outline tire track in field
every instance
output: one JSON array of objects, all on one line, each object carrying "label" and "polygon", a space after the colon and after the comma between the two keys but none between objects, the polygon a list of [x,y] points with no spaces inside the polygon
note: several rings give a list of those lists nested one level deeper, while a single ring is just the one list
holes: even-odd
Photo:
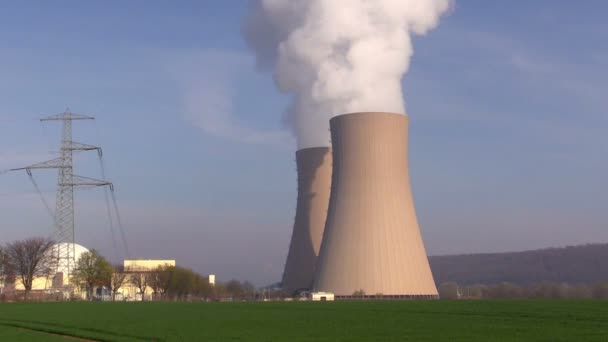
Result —
[{"label": "tire track in field", "polygon": [[[121,334],[94,328],[87,328],[47,322],[42,321],[9,319],[3,318],[5,319],[0,319],[0,325],[1,325],[49,334],[59,336],[70,337],[83,341],[106,342],[116,341],[111,338],[118,338],[122,340],[126,339],[129,341],[139,340],[137,341],[163,342],[164,340],[147,336],[141,336],[125,334]],[[78,330],[104,336],[103,338],[96,338],[94,339],[88,336],[70,333],[66,333],[63,329],[72,330]],[[41,327],[31,326],[33,325],[37,325]]]},{"label": "tire track in field", "polygon": [[15,328],[21,330],[29,331],[42,334],[55,336],[64,338],[70,340],[78,341],[93,342],[104,342],[101,340],[96,340],[67,334],[49,331],[45,329],[38,329],[30,327],[26,327],[16,324],[0,322],[0,326],[3,326]]},{"label": "tire track in field", "polygon": [[513,311],[503,312],[483,312],[465,311],[461,312],[432,310],[407,310],[407,313],[422,315],[431,315],[433,316],[438,315],[462,317],[498,318],[503,319],[507,318],[517,320],[535,319],[541,321],[549,321],[553,322],[557,319],[567,320],[585,323],[608,323],[608,318],[592,317],[586,317],[564,314],[566,315],[542,314],[527,312],[517,312]]}]

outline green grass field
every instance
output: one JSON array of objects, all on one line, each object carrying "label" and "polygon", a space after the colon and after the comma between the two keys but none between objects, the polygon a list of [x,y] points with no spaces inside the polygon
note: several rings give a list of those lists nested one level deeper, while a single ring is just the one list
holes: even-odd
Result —
[{"label": "green grass field", "polygon": [[100,303],[0,303],[0,341],[55,341],[68,340],[63,335],[102,341],[492,341],[608,341],[608,301],[540,300],[482,300],[476,301],[406,301],[384,302],[343,302],[191,303]]}]

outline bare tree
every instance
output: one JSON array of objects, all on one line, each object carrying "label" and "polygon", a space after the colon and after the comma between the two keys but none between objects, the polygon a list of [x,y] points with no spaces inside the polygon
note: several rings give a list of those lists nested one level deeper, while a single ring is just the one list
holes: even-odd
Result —
[{"label": "bare tree", "polygon": [[8,265],[22,283],[24,287],[24,300],[27,300],[27,296],[31,290],[34,278],[37,277],[48,275],[54,264],[55,259],[50,249],[53,245],[53,241],[47,238],[42,238],[38,237],[13,242],[6,245],[5,252],[8,258]]},{"label": "bare tree", "polygon": [[173,269],[173,271],[170,280],[169,290],[169,294],[174,298],[183,299],[187,299],[189,295],[193,294],[196,275],[191,269],[181,267],[177,267]]},{"label": "bare tree", "polygon": [[172,266],[162,265],[149,272],[149,285],[153,291],[153,299],[164,294],[165,290],[168,286],[168,284],[170,277],[169,267],[174,267]]},{"label": "bare tree", "polygon": [[571,296],[574,298],[592,298],[592,291],[589,285],[587,284],[580,284],[573,286],[573,287],[571,291]]},{"label": "bare tree", "polygon": [[441,284],[438,288],[439,296],[441,299],[445,299],[454,300],[459,298],[460,297],[460,293],[458,284],[454,282],[446,282]]},{"label": "bare tree", "polygon": [[226,291],[230,294],[234,301],[235,300],[239,300],[243,299],[244,295],[244,292],[242,284],[237,280],[231,280],[224,286],[226,287]]},{"label": "bare tree", "polygon": [[154,281],[155,283],[153,287],[158,287],[157,291],[165,297],[168,295],[172,295],[171,291],[173,286],[172,281],[175,277],[174,276],[177,272],[177,266],[161,265],[157,270],[157,276]]},{"label": "bare tree", "polygon": [[253,300],[255,297],[256,289],[254,285],[248,281],[244,281],[243,283],[242,281],[242,285],[244,296],[244,298],[247,300]]},{"label": "bare tree", "polygon": [[[3,247],[1,245],[0,248],[0,290],[4,288],[5,284],[7,281],[11,272],[9,270],[8,261],[8,257]],[[2,292],[0,291],[0,295]]]},{"label": "bare tree", "polygon": [[119,289],[126,283],[127,279],[127,273],[124,272],[124,267],[121,265],[115,265],[113,268],[113,274],[112,274],[110,286],[112,294],[112,301],[116,301],[116,295]]},{"label": "bare tree", "polygon": [[354,291],[352,295],[352,297],[359,298],[364,298],[366,295],[365,291],[363,289],[359,289],[361,290]]},{"label": "bare tree", "polygon": [[212,295],[213,289],[212,285],[209,282],[207,277],[204,277],[198,274],[195,274],[194,282],[194,286],[193,293],[198,296],[207,299]]},{"label": "bare tree", "polygon": [[136,271],[132,273],[131,272],[130,281],[134,286],[140,290],[142,296],[141,301],[145,301],[145,292],[148,286],[149,286],[150,280],[149,272],[143,271],[139,270],[141,271]]},{"label": "bare tree", "polygon": [[598,283],[594,284],[592,290],[593,298],[602,298],[600,299],[608,298],[608,282],[604,282],[602,283]]},{"label": "bare tree", "polygon": [[7,272],[6,261],[7,261],[7,257],[5,252],[3,246],[0,246],[0,277],[3,277],[0,279],[5,279],[3,278]]}]

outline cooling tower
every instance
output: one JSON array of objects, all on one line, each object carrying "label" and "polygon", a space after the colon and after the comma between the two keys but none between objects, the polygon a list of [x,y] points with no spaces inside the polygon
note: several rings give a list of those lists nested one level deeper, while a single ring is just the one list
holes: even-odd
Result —
[{"label": "cooling tower", "polygon": [[330,147],[315,147],[300,150],[296,152],[296,158],[298,178],[298,192],[296,214],[291,241],[282,281],[283,288],[289,291],[311,288],[314,271],[325,225],[331,187],[331,161],[332,157]]},{"label": "cooling tower", "polygon": [[418,225],[410,186],[408,168],[408,117],[400,114],[363,112],[337,116],[330,120],[333,155],[333,170],[330,201],[322,245],[315,272],[313,290],[317,291],[332,292],[339,296],[351,296],[356,291],[363,290],[367,296],[383,295],[404,298],[436,298],[438,294],[432,275]]}]

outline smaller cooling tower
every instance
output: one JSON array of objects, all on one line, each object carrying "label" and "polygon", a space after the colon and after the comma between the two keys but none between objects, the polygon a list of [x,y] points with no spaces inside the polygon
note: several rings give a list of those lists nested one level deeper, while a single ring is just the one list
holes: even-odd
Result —
[{"label": "smaller cooling tower", "polygon": [[362,289],[366,295],[378,295],[412,298],[437,298],[437,292],[419,229],[411,192],[408,169],[408,117],[400,114],[363,112],[337,116],[330,120],[333,156],[332,188],[327,220],[313,285],[314,291],[332,292],[339,296],[349,296]]},{"label": "smaller cooling tower", "polygon": [[312,284],[314,269],[319,251],[324,230],[331,187],[332,157],[330,147],[315,147],[300,150],[296,152],[296,158],[298,178],[298,194],[295,221],[286,263],[282,281],[283,288],[289,291],[293,291],[301,289],[309,289]]}]

